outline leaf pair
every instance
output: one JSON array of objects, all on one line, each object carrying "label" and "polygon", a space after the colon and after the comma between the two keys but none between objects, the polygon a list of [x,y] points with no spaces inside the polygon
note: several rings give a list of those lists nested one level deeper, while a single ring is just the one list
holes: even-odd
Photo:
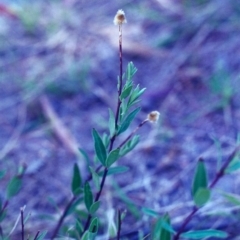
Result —
[{"label": "leaf pair", "polygon": [[120,149],[116,148],[118,149],[113,150],[108,154],[105,146],[102,140],[102,139],[98,133],[94,128],[92,132],[92,133],[94,141],[94,145],[96,154],[99,160],[102,164],[104,166],[108,168],[115,162],[118,160],[119,156]]}]

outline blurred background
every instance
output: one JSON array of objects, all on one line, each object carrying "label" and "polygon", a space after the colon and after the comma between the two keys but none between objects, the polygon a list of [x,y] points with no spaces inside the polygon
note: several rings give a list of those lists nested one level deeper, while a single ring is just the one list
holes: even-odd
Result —
[{"label": "blurred background", "polygon": [[[225,160],[239,141],[240,117],[240,81],[239,77],[240,65],[239,61],[240,49],[240,3],[234,0],[150,0],[146,1],[134,0],[97,1],[75,0],[30,1],[24,0],[0,0],[0,167],[8,173],[1,181],[1,199],[5,198],[6,184],[22,165],[26,166],[22,190],[9,204],[8,221],[4,221],[2,227],[7,232],[16,220],[20,207],[26,205],[26,212],[32,214],[26,227],[30,233],[44,228],[50,233],[71,195],[70,185],[73,163],[77,161],[85,177],[84,161],[77,148],[82,148],[92,156],[93,148],[90,130],[94,127],[101,132],[107,131],[108,123],[108,107],[115,109],[117,97],[118,55],[118,28],[113,25],[113,19],[118,9],[124,9],[128,23],[123,26],[123,42],[124,70],[130,60],[139,69],[134,79],[135,83],[147,88],[140,104],[142,109],[132,129],[142,121],[151,110],[158,110],[161,114],[159,123],[155,126],[147,125],[140,130],[141,142],[132,153],[123,158],[118,164],[130,167],[130,171],[115,177],[108,181],[102,197],[105,208],[105,218],[109,219],[113,210],[120,207],[129,210],[123,228],[124,233],[141,230],[148,231],[149,219],[138,210],[144,207],[153,209],[161,214],[168,212],[172,218],[172,222],[177,228],[192,206],[190,187],[193,171],[200,156],[206,160],[210,180],[215,175],[218,161]],[[237,171],[221,180],[212,196],[212,200],[192,223],[195,227],[197,220],[199,229],[209,227],[227,230],[230,234],[230,239],[238,239],[239,207],[229,203],[222,193],[240,194],[239,189],[240,179]],[[71,223],[71,219],[65,221]]]}]

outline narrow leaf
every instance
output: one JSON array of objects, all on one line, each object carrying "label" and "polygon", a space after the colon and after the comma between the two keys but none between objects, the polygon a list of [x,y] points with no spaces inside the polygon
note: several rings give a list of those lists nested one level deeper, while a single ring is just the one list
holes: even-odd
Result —
[{"label": "narrow leaf", "polygon": [[118,134],[120,134],[125,131],[127,130],[130,125],[132,121],[141,109],[139,106],[138,108],[137,108],[130,113],[123,122],[120,127],[120,128],[118,132]]},{"label": "narrow leaf", "polygon": [[235,205],[240,206],[240,196],[238,195],[226,193],[223,193],[223,196],[230,202]]},{"label": "narrow leaf", "polygon": [[85,231],[85,232],[81,238],[81,240],[89,240],[90,238],[90,236],[89,231]]},{"label": "narrow leaf", "polygon": [[127,142],[120,150],[120,153],[119,154],[121,157],[125,155],[135,148],[135,147],[139,142],[139,135],[135,135],[132,139]]},{"label": "narrow leaf", "polygon": [[115,131],[115,119],[113,111],[109,108],[109,130],[111,138],[113,135],[114,137]]},{"label": "narrow leaf", "polygon": [[209,229],[207,230],[191,231],[183,233],[182,235],[181,233],[181,237],[192,239],[201,239],[205,238],[204,239],[212,237],[223,238],[229,237],[228,236],[228,234],[226,232],[212,229]]},{"label": "narrow leaf", "polygon": [[79,168],[77,164],[75,163],[74,165],[73,172],[72,185],[71,183],[72,193],[75,195],[79,195],[82,182]]},{"label": "narrow leaf", "polygon": [[192,188],[192,194],[194,197],[199,188],[207,188],[208,183],[207,179],[207,175],[205,165],[202,159],[199,159],[197,166],[197,168],[195,172]]},{"label": "narrow leaf", "polygon": [[116,149],[111,151],[108,156],[106,162],[106,164],[108,168],[114,163],[118,160],[119,156],[119,153],[120,149],[118,148]]},{"label": "narrow leaf", "polygon": [[37,236],[36,240],[43,240],[47,234],[47,231],[45,230],[43,231],[42,231],[38,237]]},{"label": "narrow leaf", "polygon": [[94,128],[92,132],[92,133],[94,141],[95,151],[98,158],[101,163],[105,166],[105,162],[107,157],[106,149],[101,138],[98,133]]},{"label": "narrow leaf", "polygon": [[7,198],[9,199],[13,197],[18,194],[21,188],[22,184],[22,179],[17,176],[16,176],[12,178],[8,184],[7,189]]},{"label": "narrow leaf", "polygon": [[83,156],[85,161],[86,161],[88,167],[90,164],[90,160],[88,155],[85,150],[84,150],[80,148],[79,149],[80,152]]},{"label": "narrow leaf", "polygon": [[90,211],[90,208],[93,203],[93,197],[91,189],[89,183],[87,182],[84,187],[84,199],[85,205],[88,211]]},{"label": "narrow leaf", "polygon": [[130,94],[132,89],[132,85],[131,85],[127,87],[123,89],[123,90],[120,97],[121,101],[123,99],[126,99]]},{"label": "narrow leaf", "polygon": [[124,173],[128,171],[129,169],[129,167],[123,166],[117,166],[119,167],[115,167],[109,168],[108,173],[108,175],[112,175]]},{"label": "narrow leaf", "polygon": [[137,71],[137,69],[134,65],[133,62],[129,62],[127,68],[127,79],[129,82]]},{"label": "narrow leaf", "polygon": [[205,188],[199,188],[197,192],[195,193],[194,198],[195,205],[198,207],[202,207],[204,205],[209,201],[211,192],[209,189]]},{"label": "narrow leaf", "polygon": [[[171,240],[171,233],[166,226],[170,226],[170,219],[169,215],[165,215],[162,219],[162,226],[160,234],[159,240]],[[163,223],[165,223],[165,227],[163,227]]]},{"label": "narrow leaf", "polygon": [[[129,167],[123,166],[116,166],[118,167],[113,167],[109,168],[107,176],[108,174],[108,176],[111,175],[120,174],[128,171],[129,169]],[[103,171],[99,172],[99,175],[102,176],[103,176]]]},{"label": "narrow leaf", "polygon": [[90,208],[90,209],[89,213],[92,215],[96,213],[100,206],[100,201],[96,201],[98,202],[94,202]]},{"label": "narrow leaf", "polygon": [[226,170],[225,169],[225,173],[231,173],[240,169],[240,160],[239,156],[236,156],[230,163]]},{"label": "narrow leaf", "polygon": [[91,233],[92,233],[96,234],[98,231],[98,220],[96,216],[95,218],[93,218],[90,224],[88,231]]},{"label": "narrow leaf", "polygon": [[142,210],[143,213],[149,216],[157,218],[158,216],[159,218],[159,214],[155,211],[151,209],[143,207]]},{"label": "narrow leaf", "polygon": [[92,175],[93,181],[97,190],[101,189],[100,188],[100,181],[99,176],[96,172],[91,166],[90,169]]}]

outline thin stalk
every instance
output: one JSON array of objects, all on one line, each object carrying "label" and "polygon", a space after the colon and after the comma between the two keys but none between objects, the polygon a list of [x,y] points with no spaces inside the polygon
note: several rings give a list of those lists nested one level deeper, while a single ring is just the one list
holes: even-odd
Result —
[{"label": "thin stalk", "polygon": [[37,240],[38,236],[40,232],[39,230],[34,238],[34,240]]},{"label": "thin stalk", "polygon": [[126,142],[129,141],[134,135],[143,125],[149,121],[150,120],[146,119],[138,125],[129,135],[118,147],[119,148],[121,148],[124,144],[128,143]]},{"label": "thin stalk", "polygon": [[[120,97],[122,92],[123,80],[123,69],[122,50],[122,24],[119,24],[119,74],[118,93],[118,100],[117,107],[115,115],[115,130],[117,131],[119,117],[121,104],[122,103]],[[108,168],[106,167],[105,166],[103,176],[101,182],[99,191],[96,193],[95,202],[99,200],[101,196],[102,191],[105,184],[106,179],[108,172]],[[108,152],[110,152],[113,148],[114,143],[117,136],[115,133],[110,140],[109,148]],[[85,224],[83,234],[85,233],[85,232],[88,228],[92,217],[90,213],[89,212],[87,220]]]},{"label": "thin stalk", "polygon": [[122,221],[121,216],[121,212],[122,211],[118,210],[118,217],[117,215],[118,219],[117,236],[117,240],[120,240],[121,227]]},{"label": "thin stalk", "polygon": [[64,211],[61,216],[56,226],[52,235],[51,240],[53,240],[55,238],[59,231],[60,227],[61,227],[64,220],[70,208],[74,202],[77,198],[78,197],[74,195],[65,208]]},{"label": "thin stalk", "polygon": [[24,219],[23,208],[20,209],[21,215],[21,234],[22,240],[24,240]]},{"label": "thin stalk", "polygon": [[[239,146],[235,148],[235,149],[222,166],[215,176],[215,177],[211,183],[208,188],[211,189],[214,187],[221,178],[222,177],[224,176],[225,172],[225,171],[240,149],[240,146]],[[198,212],[199,208],[196,206],[194,206],[192,210],[188,216],[187,216],[177,233],[174,237],[173,240],[178,240],[181,234],[184,232],[185,228],[189,222],[190,222],[194,215]]]},{"label": "thin stalk", "polygon": [[8,204],[9,203],[7,199],[4,203],[4,204],[0,212],[0,214],[1,216],[8,205]]},{"label": "thin stalk", "polygon": [[[115,117],[115,129],[117,129],[117,127],[119,116],[121,104],[122,102],[120,98],[122,92],[123,80],[123,67],[122,50],[122,24],[119,24],[119,75],[118,92],[118,100],[116,112]],[[113,138],[115,138],[114,136]]]}]

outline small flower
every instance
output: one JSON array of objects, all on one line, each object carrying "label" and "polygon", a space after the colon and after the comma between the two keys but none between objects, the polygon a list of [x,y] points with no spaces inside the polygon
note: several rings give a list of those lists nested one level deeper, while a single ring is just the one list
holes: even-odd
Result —
[{"label": "small flower", "polygon": [[147,117],[147,119],[151,122],[156,123],[158,121],[160,113],[157,111],[153,111],[149,113]]},{"label": "small flower", "polygon": [[125,14],[123,10],[118,10],[114,18],[113,23],[116,25],[120,25],[124,23],[127,23],[127,21],[125,17]]}]

